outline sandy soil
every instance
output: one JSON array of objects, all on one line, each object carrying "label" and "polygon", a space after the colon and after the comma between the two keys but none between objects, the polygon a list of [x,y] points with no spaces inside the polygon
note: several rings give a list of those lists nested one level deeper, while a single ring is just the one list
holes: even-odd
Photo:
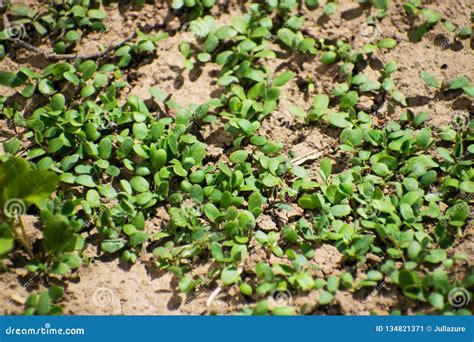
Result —
[{"label": "sandy soil", "polygon": [[[365,22],[369,10],[363,12],[355,2],[344,0],[338,6],[338,11],[328,21],[321,8],[304,14],[309,25],[307,33],[315,38],[347,39],[356,49],[371,41],[374,35],[396,38],[398,46],[388,53],[374,58],[365,70],[369,74],[377,74],[381,64],[393,59],[397,61],[399,69],[394,75],[395,87],[405,94],[410,107],[417,112],[427,111],[430,115],[429,124],[436,126],[449,122],[461,111],[467,115],[474,114],[473,101],[462,94],[438,95],[424,84],[417,72],[425,70],[442,80],[466,75],[474,79],[474,57],[472,41],[454,42],[446,49],[438,43],[447,32],[439,25],[416,44],[410,41],[410,24],[402,13],[400,1],[392,2],[389,14],[379,23],[376,33]],[[95,255],[92,251],[91,265],[81,267],[66,284],[66,298],[62,303],[66,314],[167,314],[203,314],[212,311],[224,313],[236,308],[233,304],[243,302],[233,289],[219,295],[212,309],[206,308],[206,301],[215,289],[216,284],[206,284],[190,299],[180,293],[175,279],[169,274],[157,271],[150,262],[139,261],[133,266],[122,264],[118,259]],[[163,5],[147,5],[140,10],[119,6],[116,2],[107,6],[106,34],[92,33],[85,37],[76,51],[81,52],[96,51],[101,44],[117,41],[128,35],[137,24],[163,28],[170,32],[170,37],[160,42],[157,58],[145,60],[127,75],[131,85],[129,93],[149,99],[148,88],[154,86],[172,94],[172,98],[183,105],[201,103],[219,94],[216,77],[219,66],[208,63],[198,73],[184,69],[184,60],[178,51],[178,44],[184,39],[190,39],[189,33],[178,30],[184,23],[170,15]],[[316,170],[322,157],[332,153],[337,141],[336,132],[316,124],[304,127],[288,113],[293,105],[306,110],[311,106],[311,99],[304,86],[308,79],[313,79],[317,92],[331,90],[338,78],[335,67],[322,65],[318,58],[305,58],[290,56],[280,50],[279,54],[285,58],[269,62],[270,69],[277,71],[285,65],[297,73],[297,77],[283,87],[278,110],[262,123],[260,133],[271,139],[283,142],[285,152],[293,151],[296,156],[313,152],[319,157],[308,162],[309,169]],[[395,307],[399,308],[405,299],[395,290],[381,285],[378,291],[338,292],[335,306],[328,312],[317,309],[315,292],[291,299],[296,303],[311,303],[306,312],[325,314],[368,314],[373,310],[384,315]],[[21,260],[10,260],[14,272],[0,271],[0,314],[20,314],[22,309],[21,305],[30,291],[41,289],[41,279],[31,279],[21,267]],[[445,0],[431,3],[428,7],[440,11],[455,24],[468,24],[470,12],[474,11],[474,1]],[[344,268],[344,259],[334,247],[323,245],[317,249],[315,262],[324,275],[341,273]],[[15,70],[22,66],[38,69],[45,66],[45,60],[21,48],[1,62],[1,69]],[[404,109],[399,106],[393,107],[380,100],[368,96],[362,99],[360,108],[372,112],[374,102],[380,106],[379,117],[382,122],[397,117]],[[215,131],[218,127],[202,128],[202,135],[208,139],[212,153],[218,158],[222,151],[231,141]],[[474,233],[455,250],[463,251],[470,255],[470,263],[474,254]],[[223,13],[218,22],[228,22],[232,15],[240,14],[239,6],[232,1],[229,13]],[[2,141],[13,132],[0,120],[0,137]],[[0,94],[10,96],[11,90],[0,87]],[[37,1],[29,0],[30,4],[37,5]]]}]

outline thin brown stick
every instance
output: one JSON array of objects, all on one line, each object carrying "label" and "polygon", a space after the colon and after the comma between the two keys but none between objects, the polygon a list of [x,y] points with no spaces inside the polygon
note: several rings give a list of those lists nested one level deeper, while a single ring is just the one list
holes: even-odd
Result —
[{"label": "thin brown stick", "polygon": [[[20,39],[13,40],[13,42],[24,48],[37,53],[41,55],[46,59],[51,61],[64,60],[75,60],[92,59],[96,59],[100,58],[104,56],[135,38],[137,34],[135,30],[134,32],[124,39],[123,40],[109,46],[105,50],[90,54],[81,55],[73,54],[62,54],[50,53],[44,50],[24,41]],[[3,23],[4,27],[9,26],[10,22],[6,12],[3,15]]]},{"label": "thin brown stick", "polygon": [[321,151],[319,150],[321,149],[314,149],[309,152],[295,158],[290,161],[290,163],[296,165],[300,165],[307,161],[308,160],[312,160],[317,159],[324,155],[325,153]]},{"label": "thin brown stick", "polygon": [[138,35],[134,32],[121,41],[108,46],[105,50],[99,52],[88,54],[81,55],[75,54],[62,54],[50,53],[44,50],[24,41],[20,39],[14,40],[14,43],[20,46],[29,50],[37,53],[41,55],[46,59],[50,61],[65,60],[74,60],[97,59],[103,57],[112,51],[120,47],[133,39]]}]

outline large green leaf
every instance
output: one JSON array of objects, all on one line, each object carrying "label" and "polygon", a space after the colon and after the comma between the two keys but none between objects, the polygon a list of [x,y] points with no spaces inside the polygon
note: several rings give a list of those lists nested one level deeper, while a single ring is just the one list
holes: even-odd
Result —
[{"label": "large green leaf", "polygon": [[11,230],[9,226],[5,224],[1,224],[3,225],[0,225],[0,259],[4,257],[13,249],[14,245],[14,241],[13,236]]},{"label": "large green leaf", "polygon": [[43,230],[44,239],[43,240],[43,245],[46,251],[51,252],[49,253],[69,252],[73,251],[75,246],[75,237],[73,228],[70,225],[69,220],[65,216],[57,214],[49,217],[44,223]]},{"label": "large green leaf", "polygon": [[0,195],[0,201],[3,203],[9,199],[19,199],[23,201],[27,204],[33,204],[40,206],[43,201],[47,199],[56,188],[59,181],[58,176],[48,171],[38,170],[33,170],[25,160],[18,158],[13,158],[0,165],[0,188],[3,188],[3,192]]}]

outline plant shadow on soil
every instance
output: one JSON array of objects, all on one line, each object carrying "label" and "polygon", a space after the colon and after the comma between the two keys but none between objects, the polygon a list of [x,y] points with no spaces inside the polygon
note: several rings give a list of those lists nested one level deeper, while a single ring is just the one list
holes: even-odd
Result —
[{"label": "plant shadow on soil", "polygon": [[[158,270],[152,263],[140,260],[134,265],[125,264],[116,255],[100,255],[98,242],[88,251],[91,264],[80,268],[68,282],[66,288],[65,314],[158,315],[200,314],[209,313],[206,302],[216,285],[208,284],[199,292],[186,296],[180,293],[177,279],[167,272]],[[182,22],[161,6],[146,5],[138,11],[118,3],[112,2],[106,7],[109,15],[106,22],[107,34],[93,33],[87,35],[79,48],[81,54],[97,51],[99,45],[118,40],[137,25],[162,26],[171,33],[170,37],[159,43],[158,53],[139,64],[130,73],[131,89],[127,95],[137,95],[147,100],[147,104],[152,104],[148,90],[151,86],[157,86],[182,105],[198,104],[221,94],[222,90],[214,81],[220,70],[217,65],[200,65],[190,71],[185,69],[178,47],[185,34],[178,29]],[[444,29],[437,27],[431,31],[417,44],[412,42],[411,27],[416,24],[401,16],[398,2],[379,25],[384,36],[394,36],[398,41],[398,47],[363,67],[369,74],[374,73],[389,60],[396,60],[401,68],[393,76],[399,90],[405,94],[410,107],[430,113],[429,125],[438,126],[451,122],[453,111],[459,110],[474,114],[473,102],[459,92],[438,95],[424,85],[417,74],[421,70],[427,70],[441,80],[462,75],[474,75],[473,41],[452,44],[445,50],[440,45]],[[304,88],[310,78],[313,82],[316,93],[328,92],[338,80],[336,67],[322,65],[319,59],[292,55],[274,45],[278,58],[268,63],[270,70],[277,71],[290,68],[298,75],[283,87],[276,115],[288,113],[292,105],[308,110],[311,100]],[[272,140],[284,143],[284,152],[294,151],[297,156],[313,151],[320,152],[318,159],[307,162],[311,176],[317,175],[320,160],[333,151],[338,139],[337,130],[318,124],[303,127],[295,121],[284,125],[270,117],[263,121],[259,133]],[[362,5],[345,0],[339,2],[338,12],[330,17],[322,13],[321,8],[303,13],[312,26],[307,29],[309,35],[315,37],[330,37],[335,40],[351,37],[354,48],[359,48],[370,41],[370,37],[364,36],[362,30],[367,27],[365,19],[368,10]],[[372,309],[380,314],[388,314],[392,308],[402,305],[406,314],[421,312],[430,313],[429,308],[409,302],[395,289],[387,287],[375,293],[365,289],[356,293],[338,292],[335,305],[328,310],[309,305],[306,313],[319,314],[368,314]],[[31,291],[43,288],[40,280],[29,286],[31,278],[18,265],[24,264],[20,253],[8,261],[13,267],[0,272],[0,312],[4,314],[21,314],[22,302]],[[231,144],[232,140],[222,126],[200,127],[200,134],[208,145],[209,162],[214,163],[226,157],[224,152]],[[331,245],[318,246],[316,262],[324,274],[340,274],[344,269],[344,261],[341,254]],[[27,66],[35,70],[44,68],[47,64],[44,59],[20,49],[2,61],[2,69],[16,70],[20,67]],[[451,20],[460,25],[469,11],[456,0],[448,0],[430,6],[442,12]],[[228,293],[221,292],[213,309],[218,313],[229,313],[240,308],[243,298],[232,288]],[[474,252],[474,232],[471,226],[465,242],[453,249],[457,251],[466,251],[469,257],[468,263],[472,265]],[[230,2],[228,13],[221,13],[220,21],[227,22],[232,17],[245,11],[245,1]],[[316,303],[316,291],[296,296],[292,300],[295,304]],[[2,140],[15,135],[15,131],[0,119],[0,135]],[[381,114],[384,121],[398,118],[402,108],[391,110],[385,109]],[[361,109],[370,111],[378,100],[369,96],[361,99]],[[348,159],[342,152],[332,156],[338,160],[337,170],[342,170]],[[12,96],[9,101],[19,101],[10,89],[0,88],[0,94]],[[204,263],[195,269],[195,275],[206,273],[210,265]],[[28,4],[37,5],[36,1],[28,0]]]}]

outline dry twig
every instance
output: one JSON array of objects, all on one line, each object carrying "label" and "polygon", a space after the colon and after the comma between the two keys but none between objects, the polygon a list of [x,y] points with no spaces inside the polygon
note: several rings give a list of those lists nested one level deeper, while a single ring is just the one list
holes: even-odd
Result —
[{"label": "dry twig", "polygon": [[290,161],[292,165],[300,165],[304,163],[309,160],[314,160],[318,159],[325,154],[325,153],[321,151],[318,149],[314,149],[309,152],[295,158]]},{"label": "dry twig", "polygon": [[75,54],[62,54],[50,53],[44,50],[26,42],[20,39],[15,40],[14,43],[20,46],[29,50],[37,53],[41,55],[46,59],[50,61],[65,60],[84,60],[97,59],[103,57],[112,51],[120,47],[133,39],[138,35],[134,32],[121,41],[108,46],[105,50],[94,53],[81,55]]},{"label": "dry twig", "polygon": [[[112,51],[118,48],[137,37],[136,31],[132,33],[124,39],[116,43],[109,45],[105,50],[94,53],[81,55],[75,54],[62,54],[52,53],[48,52],[29,43],[21,39],[16,39],[11,42],[18,45],[24,48],[39,54],[47,60],[51,61],[66,60],[77,60],[98,59],[105,56]],[[8,27],[11,24],[6,13],[3,13],[3,23],[4,27]]]}]

